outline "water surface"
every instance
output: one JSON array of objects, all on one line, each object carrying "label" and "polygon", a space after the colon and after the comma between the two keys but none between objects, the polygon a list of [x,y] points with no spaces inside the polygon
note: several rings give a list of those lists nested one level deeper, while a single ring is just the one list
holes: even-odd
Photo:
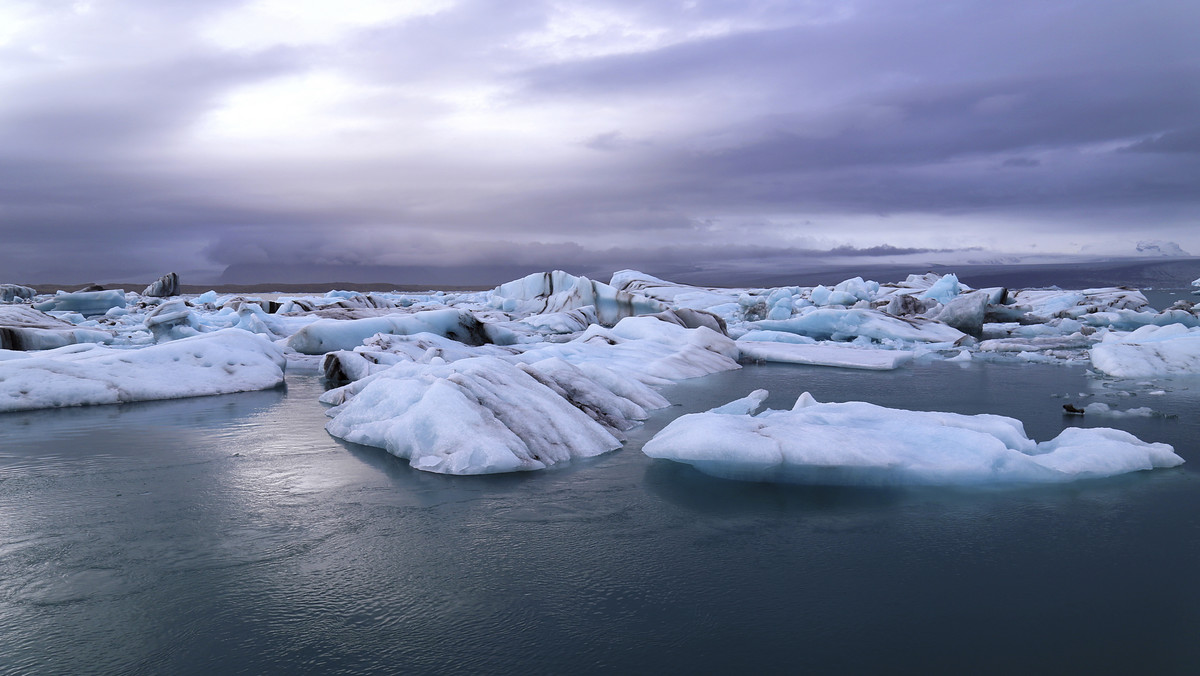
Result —
[{"label": "water surface", "polygon": [[[679,673],[766,672],[1191,673],[1200,660],[1200,428],[1200,381],[1183,379],[1152,386],[1089,377],[1083,367],[1004,364],[917,363],[891,373],[766,364],[686,382],[664,391],[677,405],[658,413],[617,452],[555,470],[494,477],[448,477],[417,472],[381,450],[345,444],[326,435],[316,377],[289,374],[287,389],[186,400],[3,415],[0,423],[0,673]],[[865,400],[889,406],[1015,416],[1036,440],[1051,438],[1069,424],[1106,425],[1173,445],[1189,463],[1179,468],[1061,486],[1007,489],[817,488],[722,481],[640,453],[639,446],[676,415],[725,403],[758,387],[771,389],[770,407],[787,407],[806,389],[820,401]],[[1123,419],[1063,418],[1060,405],[1068,402],[1150,407],[1174,417]]]}]

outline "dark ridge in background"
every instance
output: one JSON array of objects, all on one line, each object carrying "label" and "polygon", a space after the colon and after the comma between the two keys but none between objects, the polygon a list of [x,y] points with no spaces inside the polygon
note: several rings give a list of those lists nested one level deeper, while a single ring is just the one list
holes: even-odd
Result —
[{"label": "dark ridge in background", "polygon": [[[1153,260],[1117,260],[1093,262],[1041,264],[947,265],[872,265],[844,266],[812,265],[792,271],[764,272],[760,271],[722,272],[674,267],[666,271],[650,269],[646,273],[671,281],[701,286],[724,287],[759,287],[832,285],[856,276],[881,282],[903,281],[909,274],[955,273],[963,283],[976,288],[1001,286],[1013,288],[1130,286],[1143,289],[1160,288],[1186,288],[1200,276],[1200,257],[1183,259]],[[399,268],[363,266],[353,275],[339,275],[336,282],[305,282],[292,277],[276,282],[254,281],[247,271],[224,276],[249,280],[240,282],[224,278],[218,284],[182,284],[181,288],[185,294],[197,294],[212,290],[222,293],[325,293],[332,290],[423,292],[433,290],[466,292],[485,290],[532,273],[545,271],[553,268],[497,265],[474,269],[472,274],[465,274],[462,268]],[[38,293],[53,293],[58,290],[80,291],[87,284],[33,284]],[[569,273],[607,282],[613,271],[567,270]],[[102,287],[139,291],[153,280],[142,282],[108,283]],[[325,266],[343,273],[355,269],[351,266]],[[321,273],[321,268],[305,267],[313,275]],[[391,277],[404,283],[379,281]]]}]

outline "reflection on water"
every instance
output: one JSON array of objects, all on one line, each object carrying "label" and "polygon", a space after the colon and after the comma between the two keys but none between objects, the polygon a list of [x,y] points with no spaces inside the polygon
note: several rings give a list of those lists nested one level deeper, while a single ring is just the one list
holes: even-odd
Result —
[{"label": "reflection on water", "polygon": [[[326,435],[317,378],[289,375],[288,390],[112,407],[24,413],[0,417],[0,673],[162,673],[731,672],[751,665],[773,671],[899,671],[1188,673],[1200,657],[1194,638],[1200,631],[1200,495],[1196,382],[1177,381],[1155,396],[1147,386],[1091,379],[1083,369],[1023,365],[918,363],[891,374],[768,364],[679,384],[666,393],[677,405],[657,413],[616,453],[533,474],[450,478],[416,471],[381,450],[341,442]],[[826,401],[864,399],[888,406],[1006,414],[1022,419],[1031,437],[1048,440],[1069,424],[1117,426],[1149,440],[1171,442],[1189,463],[1178,469],[1061,486],[995,489],[823,488],[724,481],[639,453],[639,446],[676,415],[724,403],[759,387],[771,389],[770,407],[789,407],[802,390]],[[1149,406],[1177,418],[1063,419],[1061,395],[1126,407]]]}]

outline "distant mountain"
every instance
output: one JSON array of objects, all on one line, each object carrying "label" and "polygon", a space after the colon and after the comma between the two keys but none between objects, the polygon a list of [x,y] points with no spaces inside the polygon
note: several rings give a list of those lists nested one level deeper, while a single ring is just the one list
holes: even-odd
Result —
[{"label": "distant mountain", "polygon": [[1172,241],[1152,240],[1146,240],[1137,242],[1136,249],[1139,256],[1146,256],[1176,258],[1185,258],[1190,257],[1190,254],[1182,249],[1178,244]]}]

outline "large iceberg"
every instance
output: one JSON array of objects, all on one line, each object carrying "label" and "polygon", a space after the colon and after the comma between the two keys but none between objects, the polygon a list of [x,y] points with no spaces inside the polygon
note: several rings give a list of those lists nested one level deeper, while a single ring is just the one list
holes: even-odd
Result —
[{"label": "large iceberg", "polygon": [[1021,421],[997,415],[972,415],[892,409],[863,402],[819,403],[805,392],[790,411],[767,411],[756,416],[740,413],[753,407],[742,405],[679,417],[643,446],[645,455],[687,463],[706,473],[719,477],[745,480],[838,485],[931,485],[1048,483],[1104,477],[1148,469],[1177,466],[1183,462],[1170,445],[1144,442],[1125,432],[1106,428],[1067,428],[1054,440],[1038,443],[1026,437]]},{"label": "large iceberg", "polygon": [[1200,374],[1200,328],[1191,328],[1178,324],[1163,326],[1148,325],[1127,334],[1107,334],[1103,341],[1091,347],[1090,355],[1093,366],[1100,371],[1111,376],[1127,378]]},{"label": "large iceberg", "polygon": [[32,299],[37,294],[35,289],[27,286],[7,283],[2,283],[0,286],[0,303],[9,303]]},{"label": "large iceberg", "polygon": [[626,317],[659,312],[667,308],[664,304],[641,295],[619,290],[608,284],[570,275],[560,270],[533,274],[501,285],[490,293],[490,303],[493,307],[512,313],[524,315],[552,313],[592,306],[601,323],[611,326]]},{"label": "large iceberg", "polygon": [[120,289],[108,290],[76,292],[71,293],[61,291],[47,300],[35,303],[34,307],[42,311],[75,312],[85,316],[101,315],[116,307],[125,307],[127,303],[125,292]]},{"label": "large iceberg", "polygon": [[93,329],[79,328],[72,324],[25,305],[0,305],[0,349],[22,351],[46,350],[79,343],[108,343],[113,341],[114,335],[110,332]]},{"label": "large iceberg", "polygon": [[0,359],[0,412],[46,408],[177,398],[267,389],[283,383],[285,361],[281,347],[256,335],[237,329],[228,329],[143,348],[115,348],[92,344],[75,345],[37,353],[7,353],[11,358]]},{"label": "large iceberg", "polygon": [[318,355],[337,350],[351,350],[375,334],[410,335],[420,333],[431,333],[443,336],[465,344],[478,345],[489,343],[509,343],[515,340],[511,333],[481,322],[469,312],[455,309],[444,309],[353,320],[322,319],[309,324],[292,335],[287,342],[289,347],[302,354]]},{"label": "large iceberg", "polygon": [[966,334],[945,324],[926,320],[900,318],[869,309],[847,309],[811,308],[806,312],[785,320],[766,320],[755,322],[753,327],[761,330],[789,332],[822,340],[846,341],[861,337],[877,341],[944,343],[954,344],[963,339]]},{"label": "large iceberg", "polygon": [[[414,469],[447,474],[477,474],[537,470],[575,458],[595,456],[618,448],[622,443],[612,430],[626,425],[624,420],[646,417],[644,409],[595,383],[581,385],[589,380],[577,370],[567,374],[555,375],[564,365],[558,362],[543,369],[535,365],[514,364],[494,357],[477,357],[441,364],[400,363],[357,384],[359,391],[347,402],[329,411],[328,433],[351,442],[379,447],[408,460]],[[611,420],[608,428],[583,410],[583,402],[605,402],[603,414]],[[574,404],[569,395],[584,392],[583,400]],[[570,393],[562,388],[572,380],[576,381]],[[623,421],[611,423],[614,416]],[[623,399],[619,407],[612,402]]]}]

